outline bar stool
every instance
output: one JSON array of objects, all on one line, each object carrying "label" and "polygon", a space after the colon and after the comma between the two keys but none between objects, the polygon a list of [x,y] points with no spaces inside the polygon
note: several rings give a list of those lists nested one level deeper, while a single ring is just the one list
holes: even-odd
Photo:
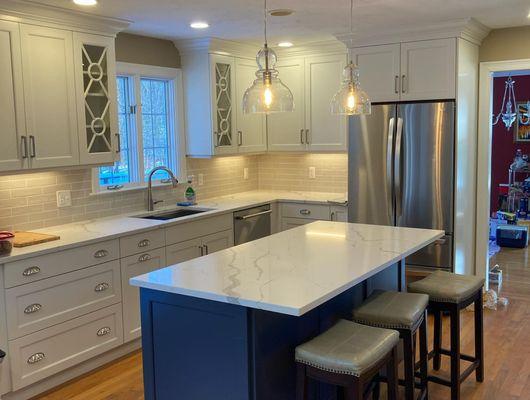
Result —
[{"label": "bar stool", "polygon": [[[433,358],[433,370],[440,370],[441,355],[449,356],[451,360],[451,376],[450,381],[430,374],[429,381],[451,387],[451,400],[460,400],[460,384],[475,370],[477,382],[482,382],[484,378],[484,352],[483,329],[483,293],[484,279],[475,276],[459,275],[438,270],[422,280],[409,284],[408,288],[410,292],[429,294],[429,304],[428,309],[434,313],[434,348],[429,354],[429,359]],[[462,354],[460,350],[460,311],[464,309],[474,303],[475,343],[475,356]],[[451,334],[451,340],[450,351],[441,347],[442,337],[442,322],[441,317],[443,312],[448,312],[450,316]],[[471,361],[471,365],[461,373],[460,360]]]},{"label": "bar stool", "polygon": [[295,351],[295,358],[297,365],[297,383],[296,392],[297,400],[306,400],[308,395],[307,385],[309,379],[337,386],[342,389],[341,393],[344,400],[360,400],[364,398],[365,387],[369,387],[372,381],[383,367],[387,367],[389,400],[397,400],[397,346],[399,342],[399,335],[397,331],[371,327],[340,319],[333,327],[311,340],[298,346]]},{"label": "bar stool", "polygon": [[419,383],[420,393],[417,399],[424,399],[428,397],[428,384],[427,380],[428,372],[427,316],[428,296],[424,294],[408,293],[388,291],[374,291],[361,306],[353,311],[353,320],[362,324],[389,329],[395,329],[403,340],[404,354],[404,373],[405,379],[402,383],[405,387],[406,400],[414,400],[415,376],[415,339],[418,329],[420,336],[420,385]]}]

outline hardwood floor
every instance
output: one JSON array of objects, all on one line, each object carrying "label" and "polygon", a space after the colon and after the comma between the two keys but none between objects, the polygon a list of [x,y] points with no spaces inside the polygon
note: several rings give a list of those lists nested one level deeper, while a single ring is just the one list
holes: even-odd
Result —
[{"label": "hardwood floor", "polygon": [[[474,374],[462,384],[462,400],[517,400],[530,399],[530,273],[528,249],[503,249],[494,257],[493,264],[499,263],[503,271],[504,279],[501,295],[507,297],[510,303],[507,307],[500,306],[496,311],[485,309],[485,346],[486,352],[485,381],[481,384],[474,382]],[[137,352],[37,398],[43,400],[143,400],[142,380],[141,353]],[[462,315],[462,351],[473,354],[473,311],[464,311]],[[429,388],[429,399],[434,400],[446,400],[450,398],[450,389],[430,383]],[[443,357],[441,372],[448,376],[449,366],[447,357]],[[444,334],[444,346],[449,346],[449,334]],[[445,332],[449,332],[446,318],[444,324]],[[431,319],[430,336],[432,340],[432,321]]]}]

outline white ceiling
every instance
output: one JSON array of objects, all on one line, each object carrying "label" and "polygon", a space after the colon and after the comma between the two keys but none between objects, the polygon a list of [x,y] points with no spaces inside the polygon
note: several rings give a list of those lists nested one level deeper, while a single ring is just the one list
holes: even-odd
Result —
[{"label": "white ceiling", "polygon": [[[261,39],[263,27],[262,18],[263,0],[99,0],[99,5],[92,7],[78,7],[70,0],[35,0],[35,2],[107,16],[126,19],[133,22],[128,29],[129,32],[173,39],[191,38],[209,36],[235,40],[246,40],[253,41]],[[390,31],[419,25],[423,26],[451,20],[473,17],[490,28],[529,25],[530,2],[526,0],[355,0],[354,22],[355,30],[363,33],[370,32]],[[296,43],[324,40],[331,38],[333,34],[347,32],[349,28],[349,0],[268,0],[268,8],[290,8],[296,11],[292,16],[280,18],[270,18],[269,34],[274,40],[291,40]],[[206,20],[212,26],[208,29],[199,31],[190,28],[189,23],[193,20]]]}]

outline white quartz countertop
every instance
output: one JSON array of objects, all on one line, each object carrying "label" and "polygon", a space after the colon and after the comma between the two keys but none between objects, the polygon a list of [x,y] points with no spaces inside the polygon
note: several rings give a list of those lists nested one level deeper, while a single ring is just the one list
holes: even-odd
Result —
[{"label": "white quartz countertop", "polygon": [[[346,194],[311,192],[271,191],[251,191],[200,201],[195,207],[211,209],[210,211],[173,220],[161,221],[136,218],[134,216],[147,214],[146,211],[126,214],[34,230],[32,231],[58,235],[62,239],[54,241],[22,248],[13,248],[10,255],[0,256],[0,264],[27,258],[112,239],[149,230],[188,222],[224,213],[228,213],[253,206],[277,201],[288,202],[321,203],[333,202],[342,203],[348,199]],[[168,210],[177,207],[173,205],[156,211]]]},{"label": "white quartz countertop", "polygon": [[300,316],[436,240],[444,235],[444,231],[320,221],[302,226],[179,264],[130,279],[131,285],[152,289],[291,315]]}]

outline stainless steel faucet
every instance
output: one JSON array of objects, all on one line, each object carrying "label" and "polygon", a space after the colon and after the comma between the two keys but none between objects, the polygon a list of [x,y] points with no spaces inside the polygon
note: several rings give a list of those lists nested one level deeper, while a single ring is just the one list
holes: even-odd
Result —
[{"label": "stainless steel faucet", "polygon": [[178,186],[178,181],[171,170],[164,166],[159,166],[154,168],[149,172],[148,176],[147,199],[147,207],[148,211],[153,211],[155,204],[162,201],[154,201],[152,194],[152,177],[156,171],[162,170],[167,172],[174,188]]}]

